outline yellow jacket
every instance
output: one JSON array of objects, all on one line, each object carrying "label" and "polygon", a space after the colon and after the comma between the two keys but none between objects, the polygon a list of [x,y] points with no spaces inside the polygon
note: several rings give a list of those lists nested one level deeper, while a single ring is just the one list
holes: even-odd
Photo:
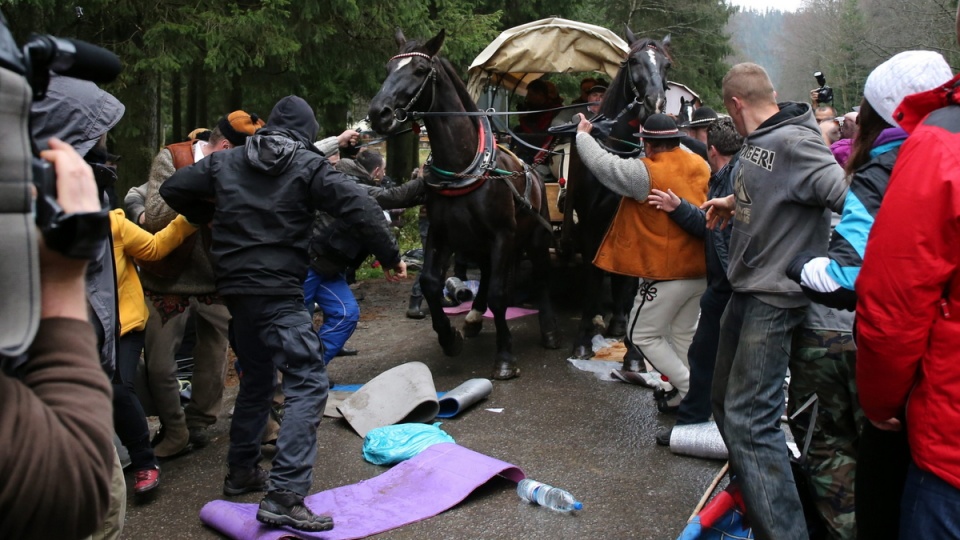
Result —
[{"label": "yellow jacket", "polygon": [[[593,262],[597,267],[614,273],[657,280],[689,279],[703,277],[706,273],[704,241],[687,233],[664,212],[651,206],[647,202],[624,197]],[[665,191],[669,188],[678,196],[697,206],[705,202],[710,173],[707,163],[696,154],[678,148],[657,154],[649,158],[642,158],[649,172],[651,187]]]},{"label": "yellow jacket", "polygon": [[110,217],[117,281],[119,317],[121,328],[120,335],[145,328],[148,315],[142,286],[134,262],[134,258],[153,261],[162,259],[198,229],[189,224],[183,216],[178,216],[163,229],[154,235],[144,230],[126,218],[122,209],[110,211]]}]

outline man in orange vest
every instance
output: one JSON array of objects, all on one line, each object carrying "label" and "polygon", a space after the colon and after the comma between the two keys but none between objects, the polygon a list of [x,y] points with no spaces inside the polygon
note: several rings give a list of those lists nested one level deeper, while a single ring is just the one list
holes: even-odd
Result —
[{"label": "man in orange vest", "polygon": [[592,124],[581,118],[576,140],[581,159],[600,182],[623,198],[593,262],[599,269],[639,278],[639,289],[630,314],[627,335],[654,367],[669,379],[677,394],[657,401],[661,412],[674,412],[689,389],[689,370],[687,352],[697,326],[700,298],[706,287],[706,268],[703,240],[688,233],[647,200],[652,188],[672,193],[696,205],[705,203],[710,172],[708,165],[701,157],[680,147],[680,133],[673,119],[663,114],[654,114],[647,119],[638,135],[643,141],[645,158],[625,159],[607,152],[589,134]]}]

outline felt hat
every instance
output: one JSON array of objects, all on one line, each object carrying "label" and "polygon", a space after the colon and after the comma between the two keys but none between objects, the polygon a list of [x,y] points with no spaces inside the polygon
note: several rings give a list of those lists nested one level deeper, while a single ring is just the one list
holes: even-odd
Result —
[{"label": "felt hat", "polygon": [[906,96],[933,89],[954,78],[951,68],[940,54],[932,51],[905,51],[894,56],[874,69],[867,78],[864,90],[864,97],[878,114],[891,125],[899,127],[892,114]]},{"label": "felt hat", "polygon": [[680,138],[682,134],[678,130],[676,123],[673,118],[664,114],[657,113],[649,116],[639,132],[634,134],[642,139],[671,139]]},{"label": "felt hat", "polygon": [[254,134],[256,130],[264,126],[265,122],[255,114],[248,113],[242,110],[237,110],[222,118],[218,122],[218,126],[221,132],[228,141],[235,146],[243,146],[248,136]]},{"label": "felt hat", "polygon": [[718,119],[718,115],[712,108],[703,106],[696,109],[693,114],[690,122],[686,124],[686,127],[693,128],[704,128],[708,126]]},{"label": "felt hat", "polygon": [[606,92],[607,88],[606,86],[599,84],[595,84],[597,85],[592,86],[590,90],[587,93],[587,95],[591,94],[596,93],[604,94]]}]

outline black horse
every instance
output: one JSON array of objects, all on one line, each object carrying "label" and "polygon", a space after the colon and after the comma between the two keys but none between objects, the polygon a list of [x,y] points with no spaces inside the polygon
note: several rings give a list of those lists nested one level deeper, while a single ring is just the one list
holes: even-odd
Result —
[{"label": "black horse", "polygon": [[[387,62],[387,78],[370,104],[369,117],[373,128],[380,134],[396,133],[407,119],[419,111],[428,130],[433,158],[424,168],[424,177],[429,187],[426,204],[430,223],[421,278],[421,285],[441,347],[446,355],[455,356],[462,350],[463,336],[475,337],[481,329],[482,315],[488,306],[493,313],[497,334],[497,350],[493,378],[508,379],[520,374],[512,350],[512,337],[506,322],[505,312],[512,297],[513,280],[518,259],[525,253],[533,263],[533,282],[537,287],[542,345],[548,348],[558,348],[556,323],[548,292],[550,231],[543,182],[519,160],[496,146],[488,117],[476,114],[478,110],[452,65],[437,55],[446,36],[444,31],[423,44],[405,38],[399,29],[395,36],[401,51]],[[461,253],[479,264],[481,271],[480,288],[461,331],[453,329],[441,305],[444,272],[452,252]]]},{"label": "black horse", "polygon": [[[667,71],[671,64],[669,51],[670,35],[661,42],[651,39],[639,39],[626,27],[626,37],[630,47],[628,55],[604,96],[599,113],[603,118],[615,120],[606,137],[601,137],[601,141],[607,148],[625,156],[639,156],[642,149],[635,134],[649,115],[662,110],[666,103]],[[616,212],[621,198],[602,185],[578,159],[571,163],[570,181],[567,196],[578,216],[575,238],[584,261],[593,260]],[[589,263],[585,268],[583,312],[573,353],[575,357],[588,358],[592,356],[591,341],[593,336],[604,328],[603,317],[601,313],[601,294],[604,272]],[[619,337],[626,334],[626,321],[637,285],[637,279],[618,275],[610,275],[613,310],[606,334]]]}]

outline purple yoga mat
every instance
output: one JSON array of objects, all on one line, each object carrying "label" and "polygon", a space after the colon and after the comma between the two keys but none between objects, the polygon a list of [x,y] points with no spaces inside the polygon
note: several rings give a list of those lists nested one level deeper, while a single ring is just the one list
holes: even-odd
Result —
[{"label": "purple yoga mat", "polygon": [[363,538],[434,516],[460,503],[476,489],[498,475],[518,483],[526,475],[516,466],[473,451],[453,443],[441,443],[429,447],[416,456],[395,466],[377,477],[355,484],[336,488],[308,496],[305,501],[313,511],[332,516],[335,526],[333,530],[321,533],[306,533],[289,529],[271,529],[255,520],[257,505],[237,503],[219,500],[209,502],[200,511],[201,522],[234,539],[241,540],[272,540],[284,538],[304,538],[330,540]]},{"label": "purple yoga mat", "polygon": [[[506,311],[506,319],[509,320],[529,315],[538,313],[538,310],[519,307],[508,307]],[[472,301],[460,304],[456,306],[442,308],[447,315],[456,315],[469,312],[472,308]],[[482,317],[492,319],[493,315],[491,311],[488,308]]]}]

